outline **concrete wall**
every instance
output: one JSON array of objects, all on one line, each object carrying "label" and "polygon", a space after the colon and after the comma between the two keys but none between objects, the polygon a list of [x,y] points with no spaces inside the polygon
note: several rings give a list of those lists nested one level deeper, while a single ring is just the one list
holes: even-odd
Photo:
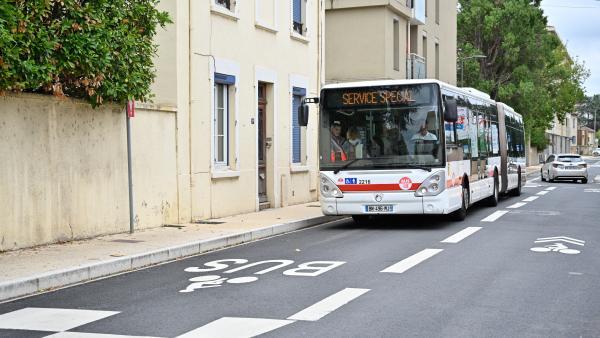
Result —
[{"label": "concrete wall", "polygon": [[[125,231],[129,230],[125,118],[121,108],[109,105],[93,110],[87,103],[32,94],[0,96],[0,156],[3,160],[0,169],[0,251]],[[154,227],[177,220],[177,199],[175,161],[175,115],[170,112],[148,112],[141,109],[133,121],[136,228]]]}]

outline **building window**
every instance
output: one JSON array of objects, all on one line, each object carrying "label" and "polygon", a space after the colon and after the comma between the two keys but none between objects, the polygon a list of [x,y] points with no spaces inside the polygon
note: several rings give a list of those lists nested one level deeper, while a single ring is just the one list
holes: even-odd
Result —
[{"label": "building window", "polygon": [[276,30],[277,22],[276,20],[277,6],[276,0],[256,0],[255,5],[255,20],[257,24],[271,29]]},{"label": "building window", "polygon": [[215,4],[219,6],[223,7],[231,11],[233,11],[234,10],[235,0],[214,0]]},{"label": "building window", "polygon": [[399,42],[400,38],[399,21],[395,19],[393,21],[393,56],[394,70],[399,71],[400,69],[400,49]]},{"label": "building window", "polygon": [[214,161],[215,165],[224,167],[230,165],[230,155],[231,141],[230,143],[231,115],[230,92],[235,82],[235,77],[230,75],[215,73],[214,94],[213,129],[213,133],[214,137],[213,144]]},{"label": "building window", "polygon": [[297,87],[293,87],[292,94],[292,144],[291,148],[292,156],[292,163],[302,165],[306,164],[306,127],[301,127],[299,124],[297,111],[303,99],[306,95],[306,89]]},{"label": "building window", "polygon": [[306,22],[306,0],[292,0],[292,19],[293,31],[301,35],[305,36],[307,31]]}]

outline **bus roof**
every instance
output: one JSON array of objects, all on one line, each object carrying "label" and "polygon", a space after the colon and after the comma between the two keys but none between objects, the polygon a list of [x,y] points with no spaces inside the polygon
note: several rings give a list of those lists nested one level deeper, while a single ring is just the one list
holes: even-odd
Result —
[{"label": "bus roof", "polygon": [[434,79],[400,79],[396,80],[371,80],[328,84],[322,87],[323,90],[332,89],[352,88],[361,87],[387,86],[400,85],[423,84],[437,84],[450,90],[457,92],[463,93],[467,95],[476,96],[481,99],[500,104],[507,108],[509,114],[513,114],[522,119],[522,117],[519,113],[515,112],[513,108],[501,102],[497,102],[490,98],[489,94],[485,93],[473,88],[466,87],[462,88]]}]

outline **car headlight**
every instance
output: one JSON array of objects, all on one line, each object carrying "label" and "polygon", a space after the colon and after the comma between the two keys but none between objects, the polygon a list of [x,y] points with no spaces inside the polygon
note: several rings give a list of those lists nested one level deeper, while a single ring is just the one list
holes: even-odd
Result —
[{"label": "car headlight", "polygon": [[578,166],[582,168],[587,168],[587,163],[580,163]]},{"label": "car headlight", "polygon": [[322,174],[320,176],[320,188],[321,194],[323,197],[332,198],[342,198],[343,194],[339,188],[335,185],[335,183],[326,176]]},{"label": "car headlight", "polygon": [[419,197],[428,196],[434,196],[440,194],[445,188],[445,175],[444,171],[438,171],[430,176],[422,182],[418,189],[415,192],[415,196]]}]

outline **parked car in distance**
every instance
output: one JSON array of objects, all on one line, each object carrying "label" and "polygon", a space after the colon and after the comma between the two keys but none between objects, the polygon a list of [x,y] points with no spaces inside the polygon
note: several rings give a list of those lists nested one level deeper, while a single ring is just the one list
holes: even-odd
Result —
[{"label": "parked car in distance", "polygon": [[541,180],[551,182],[562,179],[567,180],[572,180],[576,183],[579,179],[584,185],[588,180],[587,164],[581,156],[576,154],[551,154],[542,165],[541,172]]},{"label": "parked car in distance", "polygon": [[600,156],[600,148],[595,148],[597,149],[593,150],[592,155],[595,156]]}]

